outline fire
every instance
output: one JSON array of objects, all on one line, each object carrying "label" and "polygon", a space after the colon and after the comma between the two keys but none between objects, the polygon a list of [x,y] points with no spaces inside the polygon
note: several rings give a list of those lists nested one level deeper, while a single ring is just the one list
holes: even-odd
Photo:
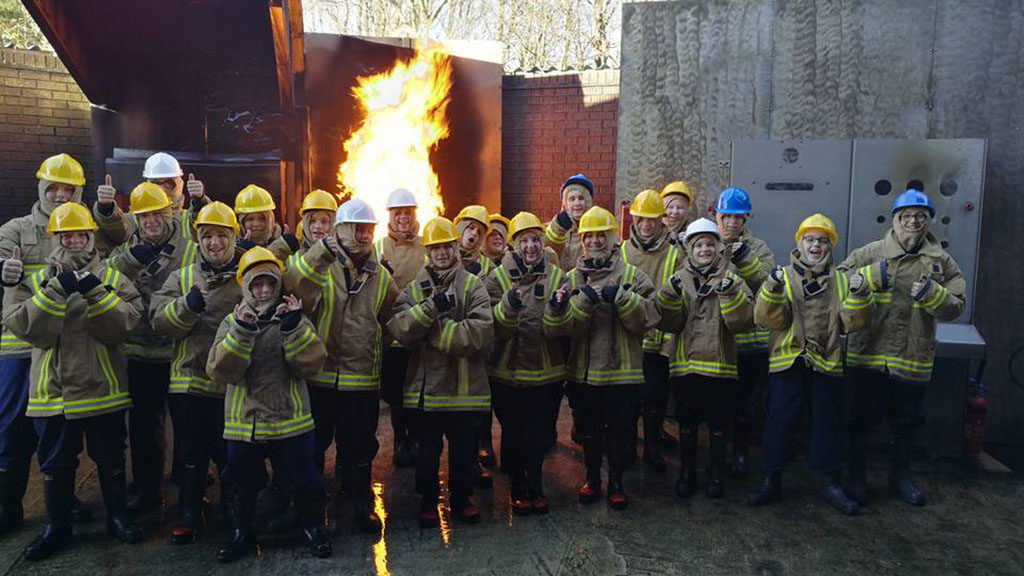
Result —
[{"label": "fire", "polygon": [[363,120],[343,145],[348,158],[339,167],[337,178],[344,197],[358,197],[371,205],[380,223],[375,234],[379,239],[387,234],[386,200],[391,191],[399,187],[409,189],[418,201],[417,218],[421,225],[444,210],[437,175],[430,163],[429,154],[438,142],[450,135],[446,114],[452,82],[450,58],[437,50],[418,51],[410,61],[396,63],[388,72],[358,78],[353,93],[363,112]]}]

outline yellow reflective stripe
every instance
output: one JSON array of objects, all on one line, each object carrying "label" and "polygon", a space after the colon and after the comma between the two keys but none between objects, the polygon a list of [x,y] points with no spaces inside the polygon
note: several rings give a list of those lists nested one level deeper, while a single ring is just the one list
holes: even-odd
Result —
[{"label": "yellow reflective stripe", "polygon": [[758,292],[758,297],[769,304],[784,304],[786,300],[784,293],[776,293],[769,291],[764,284]]},{"label": "yellow reflective stripe", "polygon": [[326,286],[327,282],[327,275],[317,273],[309,264],[306,260],[306,255],[304,254],[297,259],[295,263],[295,267],[302,276],[313,282],[322,288]]},{"label": "yellow reflective stripe", "polygon": [[745,277],[745,278],[750,276],[757,272],[760,268],[761,264],[760,260],[755,253],[751,261],[741,267],[737,267],[736,272],[741,276]]},{"label": "yellow reflective stripe", "polygon": [[384,244],[383,245],[384,240],[383,237],[374,242],[374,247],[376,256],[378,260],[383,260]]},{"label": "yellow reflective stripe", "polygon": [[89,399],[64,402],[64,412],[67,414],[81,413],[127,406],[131,405],[131,399],[128,392],[121,392],[98,399]]},{"label": "yellow reflective stripe", "polygon": [[499,323],[505,326],[514,327],[518,324],[518,321],[509,320],[506,316],[503,310],[503,300],[500,300],[493,308],[494,319]]},{"label": "yellow reflective stripe", "polygon": [[119,392],[119,384],[110,361],[108,353],[105,347],[101,345],[96,345],[94,350],[108,385],[112,393]]},{"label": "yellow reflective stripe", "polygon": [[423,326],[428,327],[433,324],[432,320],[423,312],[420,303],[410,308],[410,312],[414,319]]},{"label": "yellow reflective stripe", "polygon": [[886,355],[871,355],[848,352],[847,359],[850,364],[869,366],[880,366],[885,367],[893,365],[911,372],[917,372],[923,374],[929,374],[934,366],[932,362],[923,363]]},{"label": "yellow reflective stripe", "polygon": [[311,330],[307,325],[302,335],[296,340],[284,346],[284,350],[286,359],[290,359],[298,354],[312,343],[313,343],[316,337],[312,329]]},{"label": "yellow reflective stripe", "polygon": [[565,324],[571,320],[571,315],[567,314],[563,314],[560,316],[553,316],[546,313],[542,315],[542,320],[544,324],[550,327],[556,327],[561,326]]},{"label": "yellow reflective stripe", "polygon": [[164,306],[163,313],[164,315],[170,323],[183,330],[190,330],[194,324],[180,317],[175,310],[175,304],[173,300]]},{"label": "yellow reflective stripe", "polygon": [[552,225],[549,223],[545,230],[545,235],[548,240],[553,243],[558,244],[564,244],[568,236],[568,231],[561,235],[557,234],[552,228]]},{"label": "yellow reflective stripe", "polygon": [[572,317],[579,321],[586,321],[590,316],[590,314],[585,312],[577,306],[573,300],[570,300],[569,304],[570,310]]},{"label": "yellow reflective stripe", "polygon": [[50,370],[50,366],[53,354],[53,348],[47,349],[42,358],[36,386],[35,399],[48,400],[49,398],[48,389],[47,385],[49,380]]},{"label": "yellow reflective stripe", "polygon": [[378,282],[375,300],[375,314],[379,314],[385,298],[390,281],[390,275],[384,270],[380,268],[378,275]]},{"label": "yellow reflective stripe", "polygon": [[245,346],[240,342],[239,342],[229,331],[221,342],[222,346],[229,352],[244,360],[249,360],[253,348]]},{"label": "yellow reflective stripe", "polygon": [[618,309],[618,315],[622,317],[626,316],[633,312],[639,306],[643,299],[643,298],[634,292],[630,291],[629,294],[629,300],[623,306]]},{"label": "yellow reflective stripe", "polygon": [[934,296],[930,299],[923,303],[924,307],[930,311],[934,311],[945,299],[948,292],[943,286],[932,280],[936,290]]},{"label": "yellow reflective stripe", "polygon": [[734,296],[730,300],[723,302],[720,297],[719,302],[720,310],[722,314],[727,314],[739,308],[745,302],[745,296],[743,292],[738,290]]},{"label": "yellow reflective stripe", "polygon": [[682,296],[672,297],[666,297],[660,289],[656,296],[657,303],[664,309],[672,311],[678,311],[683,309],[684,302]]},{"label": "yellow reflective stripe", "polygon": [[33,303],[35,303],[37,307],[50,314],[61,318],[65,316],[66,304],[58,303],[40,290],[35,293],[31,299]]},{"label": "yellow reflective stripe", "polygon": [[537,370],[497,368],[492,370],[492,375],[494,379],[516,382],[540,382],[549,380],[565,378],[566,370],[564,365],[563,365]]},{"label": "yellow reflective stripe", "polygon": [[290,387],[289,392],[292,405],[292,421],[296,421],[302,416],[301,411],[301,399],[298,391],[296,379],[292,378],[290,381]]},{"label": "yellow reflective stripe", "polygon": [[502,292],[506,292],[512,289],[512,284],[503,265],[498,267],[496,268],[495,275],[498,281],[501,288]]},{"label": "yellow reflective stripe", "polygon": [[443,326],[440,338],[441,351],[449,352],[452,342],[456,325],[454,321],[446,319]]},{"label": "yellow reflective stripe", "polygon": [[109,292],[105,297],[95,304],[89,305],[87,308],[87,318],[94,318],[112,309],[121,301],[115,292]]}]

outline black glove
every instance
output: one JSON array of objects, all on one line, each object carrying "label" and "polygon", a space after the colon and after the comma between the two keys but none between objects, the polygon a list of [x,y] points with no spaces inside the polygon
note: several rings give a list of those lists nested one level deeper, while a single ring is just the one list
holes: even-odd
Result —
[{"label": "black glove", "polygon": [[290,310],[280,317],[280,327],[282,331],[289,332],[295,329],[298,325],[301,319],[301,310]]},{"label": "black glove", "polygon": [[785,282],[784,277],[784,272],[782,266],[776,266],[776,268],[771,271],[770,275],[773,280],[781,285]]},{"label": "black glove", "polygon": [[515,290],[509,290],[506,294],[506,299],[510,306],[514,310],[521,310],[523,307],[523,302],[517,294]]},{"label": "black glove", "polygon": [[335,257],[337,257],[338,256],[327,241],[326,237],[325,239],[321,240],[321,242],[328,252],[330,254]]},{"label": "black glove", "polygon": [[289,233],[282,236],[283,239],[289,247],[292,253],[298,252],[300,248],[300,244],[298,240],[296,235],[292,233]]},{"label": "black glove", "polygon": [[482,269],[481,265],[477,262],[470,262],[465,265],[466,271],[470,273],[475,275],[479,275]]},{"label": "black glove", "polygon": [[602,287],[601,292],[601,297],[603,301],[610,304],[614,303],[619,288],[618,285],[610,284]]},{"label": "black glove", "polygon": [[454,308],[454,300],[449,293],[438,293],[433,296],[432,299],[439,314],[443,314]]},{"label": "black glove", "polygon": [[204,206],[203,197],[190,197],[190,206],[193,210],[198,211]]},{"label": "black glove", "polygon": [[83,296],[101,283],[100,280],[94,273],[90,273],[78,280],[78,284],[77,289]]},{"label": "black glove", "polygon": [[593,287],[588,284],[584,284],[579,290],[589,299],[591,303],[595,304],[600,301],[600,297]]},{"label": "black glove", "polygon": [[97,209],[101,215],[108,217],[114,213],[115,203],[111,202],[106,204],[97,202],[96,205]]},{"label": "black glove", "polygon": [[680,277],[676,274],[675,274],[670,277],[670,283],[673,289],[677,295],[682,295],[682,281]]},{"label": "black glove", "polygon": [[56,277],[65,293],[68,296],[77,291],[78,287],[78,281],[74,273],[70,271],[66,271],[61,273]]},{"label": "black glove", "polygon": [[749,246],[744,242],[739,249],[732,253],[731,261],[735,263],[745,258],[750,251]]},{"label": "black glove", "polygon": [[573,226],[573,222],[568,212],[563,210],[559,212],[556,216],[556,222],[565,230],[570,230]]},{"label": "black glove", "polygon": [[560,302],[557,299],[557,294],[553,293],[549,301],[550,304],[554,309],[559,311],[564,309],[568,303],[568,298],[566,298]]},{"label": "black glove", "polygon": [[254,240],[242,238],[237,240],[237,245],[245,251],[247,251],[252,248],[256,247],[258,244]]},{"label": "black glove", "polygon": [[206,303],[201,291],[198,287],[193,286],[186,296],[186,305],[193,313],[200,314],[205,311]]},{"label": "black glove", "polygon": [[161,248],[152,244],[143,242],[130,247],[129,251],[134,258],[143,265],[146,265],[153,261],[159,254],[161,252]]}]

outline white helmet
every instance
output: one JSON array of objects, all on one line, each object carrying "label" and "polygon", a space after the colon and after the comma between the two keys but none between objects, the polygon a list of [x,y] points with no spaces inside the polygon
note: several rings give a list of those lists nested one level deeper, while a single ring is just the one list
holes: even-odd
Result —
[{"label": "white helmet", "polygon": [[144,179],[173,178],[183,176],[183,172],[177,160],[169,154],[163,152],[159,152],[150,156],[145,163],[143,174]]},{"label": "white helmet", "polygon": [[386,206],[388,210],[395,208],[408,207],[417,208],[417,203],[415,197],[412,192],[403,188],[397,188],[391,192],[388,198]]},{"label": "white helmet", "polygon": [[361,199],[353,198],[343,203],[338,209],[336,213],[335,224],[377,224],[377,221],[370,205]]},{"label": "white helmet", "polygon": [[685,231],[685,242],[688,243],[693,236],[704,233],[711,234],[720,240],[722,239],[716,223],[706,218],[699,218],[688,225]]}]

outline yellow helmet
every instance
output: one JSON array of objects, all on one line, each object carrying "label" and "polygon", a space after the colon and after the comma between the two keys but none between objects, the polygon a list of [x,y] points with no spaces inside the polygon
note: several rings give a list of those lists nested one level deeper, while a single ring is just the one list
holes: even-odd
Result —
[{"label": "yellow helmet", "polygon": [[520,212],[511,219],[509,226],[509,239],[513,238],[519,233],[529,229],[535,229],[540,230],[542,234],[545,228],[541,220],[535,215],[529,212]]},{"label": "yellow helmet", "polygon": [[599,206],[593,206],[583,214],[580,220],[578,230],[579,234],[598,232],[612,231],[616,230],[617,226],[614,215],[606,209]]},{"label": "yellow helmet", "polygon": [[303,200],[300,210],[300,214],[304,214],[308,211],[317,210],[329,211],[333,213],[337,211],[338,205],[337,198],[333,195],[321,189],[316,189],[307,194]]},{"label": "yellow helmet", "polygon": [[804,219],[800,224],[795,235],[795,241],[799,244],[804,233],[813,230],[824,232],[830,239],[833,246],[837,245],[838,239],[838,235],[837,230],[832,220],[820,213],[816,213]]},{"label": "yellow helmet", "polygon": [[265,189],[250,183],[238,193],[235,199],[234,210],[236,214],[244,214],[271,211],[276,209],[275,203],[270,193]]},{"label": "yellow helmet", "polygon": [[648,189],[639,193],[634,199],[630,207],[630,214],[635,217],[652,218],[659,218],[665,215],[664,205],[662,198],[656,190]]},{"label": "yellow helmet", "polygon": [[129,211],[133,214],[139,214],[157,211],[166,208],[170,206],[170,201],[162,188],[154,183],[146,181],[141,183],[134,188],[130,194],[129,207]]},{"label": "yellow helmet", "polygon": [[510,220],[499,213],[489,214],[487,223],[489,228],[493,228],[493,224],[496,222],[502,224],[507,231],[510,225]]},{"label": "yellow helmet", "polygon": [[300,242],[302,241],[303,223],[301,219],[297,224],[295,229],[295,233],[296,239]]},{"label": "yellow helmet", "polygon": [[489,215],[486,208],[480,205],[470,205],[463,208],[455,218],[453,224],[457,225],[462,220],[467,219],[474,220],[481,223],[485,227],[486,231],[489,231]]},{"label": "yellow helmet", "polygon": [[93,231],[97,229],[97,225],[88,209],[79,203],[73,202],[66,202],[55,208],[50,214],[46,230],[47,233],[51,235],[62,232],[81,231]]},{"label": "yellow helmet", "polygon": [[67,184],[74,186],[83,186],[85,182],[84,170],[79,162],[65,152],[45,159],[36,174],[37,179]]},{"label": "yellow helmet", "polygon": [[230,207],[220,201],[215,201],[203,207],[199,212],[193,224],[194,229],[204,225],[210,225],[231,228],[237,235],[239,228],[236,216]]},{"label": "yellow helmet", "polygon": [[264,247],[260,246],[255,246],[244,253],[239,261],[238,269],[236,273],[236,279],[239,285],[242,285],[245,273],[251,268],[261,263],[272,263],[277,265],[279,273],[284,273],[284,265],[271,251]]},{"label": "yellow helmet", "polygon": [[451,221],[443,217],[439,216],[432,219],[425,224],[422,234],[422,246],[428,246],[451,242],[458,241],[458,235],[454,225]]},{"label": "yellow helmet", "polygon": [[660,194],[661,198],[664,200],[667,195],[674,194],[678,194],[686,197],[688,204],[692,204],[694,201],[694,194],[687,184],[683,181],[676,181],[668,184],[663,188]]}]

